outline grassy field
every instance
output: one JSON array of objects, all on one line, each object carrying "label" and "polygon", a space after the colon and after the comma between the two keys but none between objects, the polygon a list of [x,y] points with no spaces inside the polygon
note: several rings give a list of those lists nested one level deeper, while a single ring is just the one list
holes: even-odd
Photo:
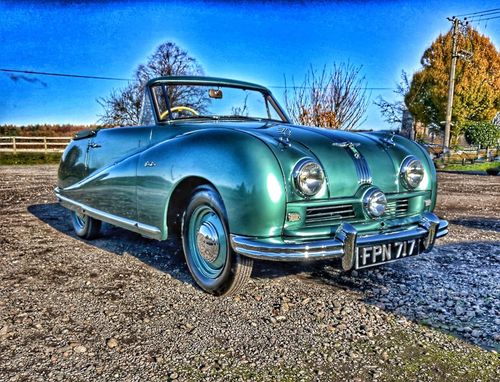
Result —
[{"label": "grassy field", "polygon": [[449,164],[445,166],[446,167],[441,170],[458,171],[485,171],[490,168],[500,167],[500,163],[498,162],[486,162],[482,163],[478,163],[470,164],[463,165],[459,163],[457,164]]},{"label": "grassy field", "polygon": [[15,154],[11,153],[0,153],[0,165],[23,165],[46,164],[58,164],[61,157],[61,153],[50,153],[46,154],[42,153],[19,153]]}]

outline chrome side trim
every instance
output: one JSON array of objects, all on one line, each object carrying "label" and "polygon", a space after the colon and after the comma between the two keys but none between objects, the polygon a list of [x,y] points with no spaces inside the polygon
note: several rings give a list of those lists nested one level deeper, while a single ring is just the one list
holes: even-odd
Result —
[{"label": "chrome side trim", "polygon": [[135,221],[102,211],[91,207],[63,196],[58,193],[59,189],[56,189],[56,196],[63,207],[67,208],[105,222],[139,233],[142,235],[160,240],[162,235],[161,230],[157,227],[152,226]]},{"label": "chrome side trim", "polygon": [[439,219],[434,213],[427,212],[422,215],[420,223],[416,226],[395,231],[364,235],[360,235],[350,223],[342,223],[333,237],[328,239],[303,241],[305,239],[271,238],[262,239],[231,234],[231,245],[235,252],[252,258],[276,261],[297,261],[338,258],[342,258],[342,265],[345,270],[352,269],[357,246],[375,245],[420,238],[427,242],[426,251],[431,250],[436,238],[444,236],[448,233],[448,222]]}]

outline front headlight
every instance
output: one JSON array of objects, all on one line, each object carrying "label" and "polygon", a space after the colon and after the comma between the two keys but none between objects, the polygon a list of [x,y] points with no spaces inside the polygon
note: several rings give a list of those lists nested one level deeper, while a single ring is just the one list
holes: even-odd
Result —
[{"label": "front headlight", "polygon": [[417,158],[413,156],[408,156],[403,162],[401,166],[400,175],[402,179],[404,184],[407,188],[414,189],[420,184],[424,177],[424,168],[421,162]]},{"label": "front headlight", "polygon": [[298,163],[295,167],[293,174],[296,187],[300,193],[306,196],[312,196],[318,193],[321,189],[323,185],[324,181],[324,175],[323,171],[321,167],[318,163],[311,159],[304,159]]}]

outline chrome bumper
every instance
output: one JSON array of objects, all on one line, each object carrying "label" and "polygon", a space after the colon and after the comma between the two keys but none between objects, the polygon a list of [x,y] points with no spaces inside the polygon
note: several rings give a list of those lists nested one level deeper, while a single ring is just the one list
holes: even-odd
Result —
[{"label": "chrome bumper", "polygon": [[235,235],[231,235],[231,243],[235,252],[252,258],[277,261],[299,261],[321,259],[342,258],[342,265],[345,270],[353,268],[356,247],[374,245],[421,238],[425,251],[430,251],[434,245],[435,239],[445,236],[448,232],[448,222],[440,219],[433,213],[425,212],[417,225],[411,228],[397,231],[365,235],[359,235],[356,229],[349,223],[342,223],[332,239],[304,241],[299,239],[293,240],[271,238],[267,239],[260,239]]}]

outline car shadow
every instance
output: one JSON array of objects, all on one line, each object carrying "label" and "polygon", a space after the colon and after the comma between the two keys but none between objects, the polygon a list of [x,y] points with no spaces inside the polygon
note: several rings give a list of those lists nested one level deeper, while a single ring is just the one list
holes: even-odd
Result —
[{"label": "car shadow", "polygon": [[[268,279],[286,277],[292,275],[306,282],[321,283],[332,288],[358,292],[365,303],[377,306],[384,310],[450,334],[477,345],[500,350],[500,342],[490,340],[494,333],[500,334],[500,327],[491,329],[500,310],[495,294],[500,283],[500,242],[468,242],[439,245],[430,253],[369,270],[349,273],[340,270],[340,261],[336,260],[292,263],[256,261],[252,275],[253,279]],[[89,241],[78,238],[74,233],[67,210],[56,203],[30,205],[28,210],[31,214],[60,232],[97,248],[120,256],[127,255],[133,256],[142,262],[183,282],[194,285],[184,260],[180,243],[176,240],[159,241],[145,238],[135,233],[107,224],[103,225],[102,237]],[[498,231],[499,220],[474,218],[460,220],[459,224]],[[463,297],[471,294],[485,300],[472,306],[462,306]],[[473,329],[492,334],[488,338],[474,337]],[[467,315],[467,309],[474,309],[474,315]]]},{"label": "car shadow", "polygon": [[51,203],[49,204],[40,204],[32,205],[27,208],[30,213],[42,221],[63,234],[97,248],[119,256],[129,255],[158,270],[169,274],[180,281],[193,284],[183,257],[181,245],[177,240],[172,240],[160,241],[143,237],[139,234],[106,223],[102,223],[101,234],[98,238],[91,240],[85,240],[77,236],[74,231],[71,222],[68,210],[57,203]]},{"label": "car shadow", "polygon": [[[97,248],[119,256],[128,255],[135,257],[142,262],[183,282],[195,285],[189,273],[184,257],[180,240],[172,239],[162,241],[146,238],[139,234],[103,222],[100,236],[92,240],[84,240],[76,235],[72,226],[68,210],[57,203],[49,204],[37,204],[29,206],[27,210],[37,218],[63,234]],[[298,273],[309,273],[320,268],[326,261],[302,263],[279,263],[279,264],[267,261],[256,261],[252,276],[256,278],[276,278]]]},{"label": "car shadow", "polygon": [[496,232],[500,232],[500,219],[496,218],[476,217],[469,217],[465,218],[462,218],[451,220],[448,223],[460,225],[471,228],[486,230],[488,230]]}]

